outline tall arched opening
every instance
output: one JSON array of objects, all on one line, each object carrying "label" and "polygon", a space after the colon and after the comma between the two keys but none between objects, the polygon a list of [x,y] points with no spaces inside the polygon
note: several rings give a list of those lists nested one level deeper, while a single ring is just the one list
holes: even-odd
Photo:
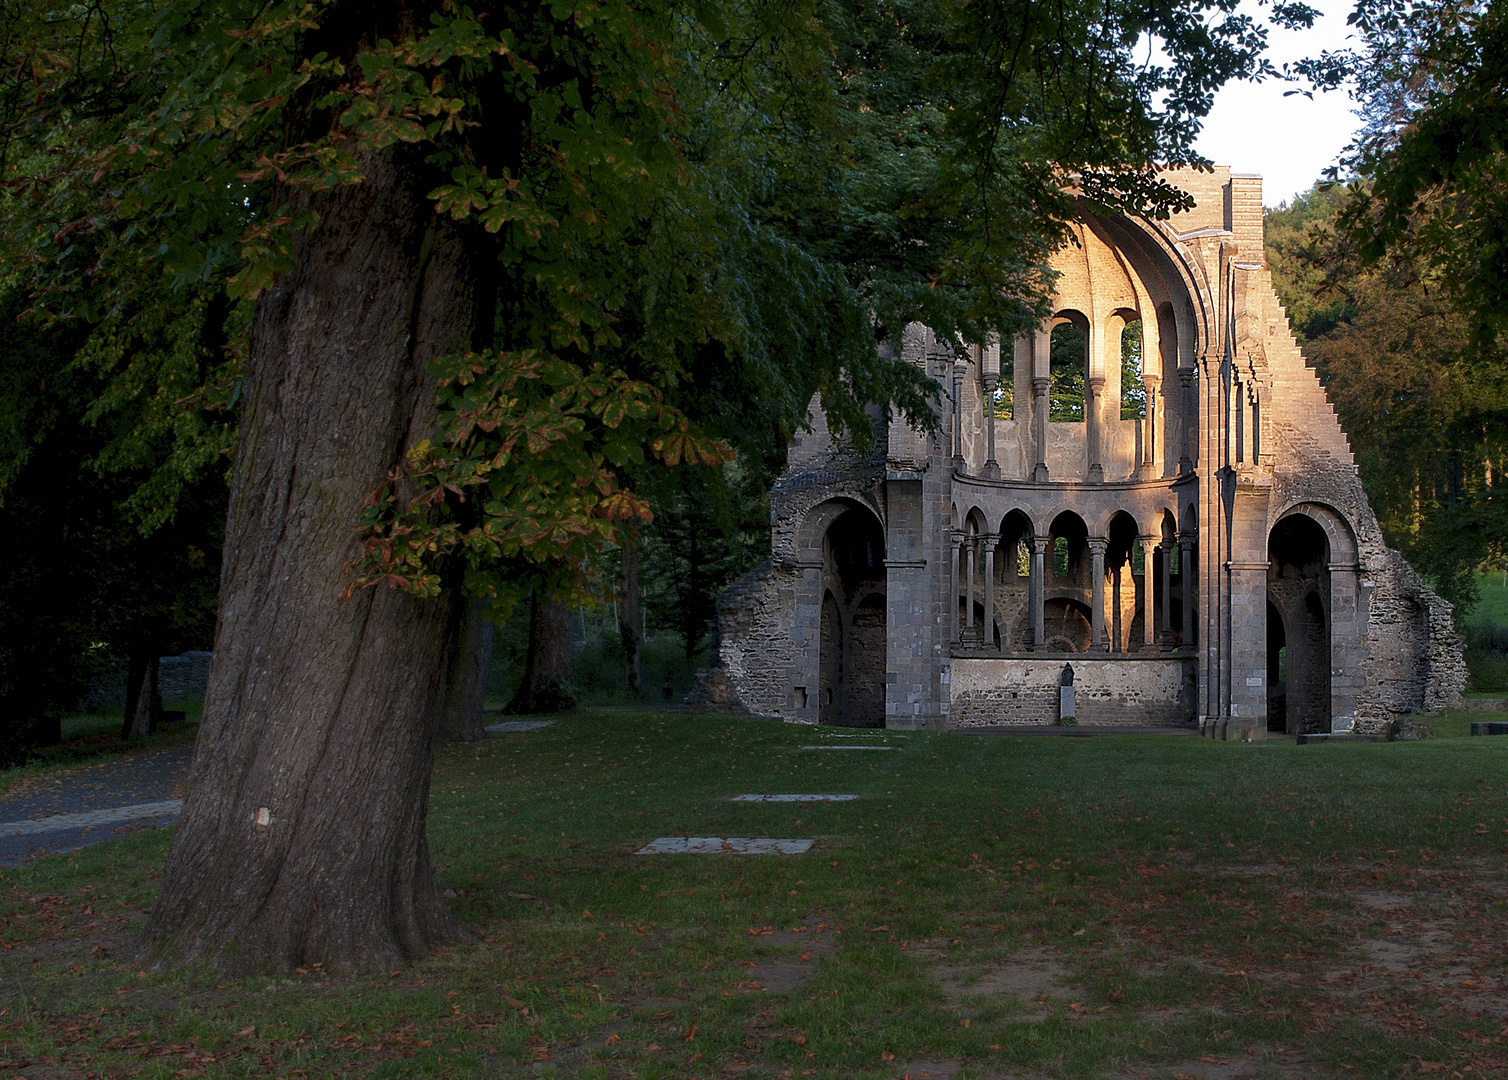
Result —
[{"label": "tall arched opening", "polygon": [[1092,635],[1092,580],[1093,564],[1088,545],[1088,530],[1082,518],[1069,510],[1055,517],[1049,529],[1049,543],[1046,555],[1044,594],[1044,641],[1046,651],[1076,653],[1090,651]]},{"label": "tall arched opening", "polygon": [[[1324,529],[1312,518],[1297,512],[1281,519],[1269,535],[1267,667],[1269,682],[1269,728],[1272,724],[1273,676],[1281,674],[1284,730],[1291,734],[1330,732],[1331,728],[1331,686],[1330,545]],[[1281,633],[1275,638],[1271,624],[1274,611],[1281,625]]]},{"label": "tall arched opening", "polygon": [[884,539],[880,525],[871,512],[855,507],[840,514],[827,529],[823,541],[823,601],[821,609],[819,723],[853,727],[883,727],[885,722],[886,610],[885,600]]}]

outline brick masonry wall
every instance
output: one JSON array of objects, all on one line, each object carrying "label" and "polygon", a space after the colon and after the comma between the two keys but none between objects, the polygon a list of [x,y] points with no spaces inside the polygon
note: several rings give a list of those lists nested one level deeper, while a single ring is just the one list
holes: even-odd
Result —
[{"label": "brick masonry wall", "polygon": [[1035,659],[953,658],[951,670],[951,726],[956,729],[1021,724],[1050,725],[1058,722],[1060,677],[1065,664],[1074,667],[1077,718],[1079,725],[1132,726],[1171,726],[1192,722],[1192,658],[1172,656],[1147,659],[1101,659],[1080,655]]}]

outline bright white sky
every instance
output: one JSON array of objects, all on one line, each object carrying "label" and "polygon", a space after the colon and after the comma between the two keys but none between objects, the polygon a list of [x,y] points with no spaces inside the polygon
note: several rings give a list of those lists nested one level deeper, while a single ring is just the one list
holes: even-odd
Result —
[{"label": "bright white sky", "polygon": [[[1216,164],[1228,166],[1235,172],[1262,175],[1264,204],[1271,208],[1308,189],[1346,146],[1358,124],[1350,97],[1343,91],[1315,95],[1313,101],[1300,95],[1282,96],[1296,85],[1272,81],[1255,84],[1230,83],[1216,95],[1213,109],[1205,121],[1196,149]],[[1353,0],[1306,0],[1323,14],[1308,31],[1270,30],[1268,56],[1275,67],[1327,50],[1348,47],[1346,22]],[[1265,12],[1247,0],[1241,8],[1254,14]]]}]

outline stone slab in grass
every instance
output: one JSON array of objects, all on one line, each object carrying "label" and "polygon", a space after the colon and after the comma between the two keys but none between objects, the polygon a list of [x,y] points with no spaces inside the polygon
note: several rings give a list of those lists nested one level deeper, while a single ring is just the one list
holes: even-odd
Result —
[{"label": "stone slab in grass", "polygon": [[1497,721],[1477,722],[1470,723],[1470,732],[1472,736],[1489,736],[1508,735],[1508,721]]},{"label": "stone slab in grass", "polygon": [[529,731],[551,726],[555,721],[549,720],[534,720],[532,721],[509,721],[487,726],[485,730],[489,732],[498,732],[503,733]]},{"label": "stone slab in grass", "polygon": [[663,837],[652,841],[636,851],[635,855],[676,854],[799,854],[809,851],[814,841],[810,839],[691,837]]},{"label": "stone slab in grass", "polygon": [[749,802],[827,802],[850,801],[860,798],[860,796],[851,794],[742,794],[731,797],[730,801]]},{"label": "stone slab in grass", "polygon": [[807,745],[800,748],[803,750],[893,750],[893,747],[886,745],[835,744]]}]

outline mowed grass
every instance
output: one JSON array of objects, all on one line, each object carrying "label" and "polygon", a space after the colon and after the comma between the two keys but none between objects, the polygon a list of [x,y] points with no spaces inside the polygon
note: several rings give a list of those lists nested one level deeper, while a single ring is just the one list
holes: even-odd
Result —
[{"label": "mowed grass", "polygon": [[[131,965],[131,938],[149,906],[169,836],[144,833],[0,873],[0,1069],[26,1076],[423,1076],[743,1077],[1060,1076],[1486,1076],[1506,1069],[1504,1013],[1508,737],[1349,746],[1235,745],[1190,738],[1055,738],[849,732],[707,716],[582,713],[543,729],[441,751],[433,779],[431,839],[440,879],[478,940],[393,973],[220,980],[205,973],[145,975]],[[815,838],[801,856],[633,855],[645,841],[668,835]],[[822,804],[731,803],[741,793],[856,793],[860,801]],[[888,751],[802,750],[808,744],[885,743]]]}]

